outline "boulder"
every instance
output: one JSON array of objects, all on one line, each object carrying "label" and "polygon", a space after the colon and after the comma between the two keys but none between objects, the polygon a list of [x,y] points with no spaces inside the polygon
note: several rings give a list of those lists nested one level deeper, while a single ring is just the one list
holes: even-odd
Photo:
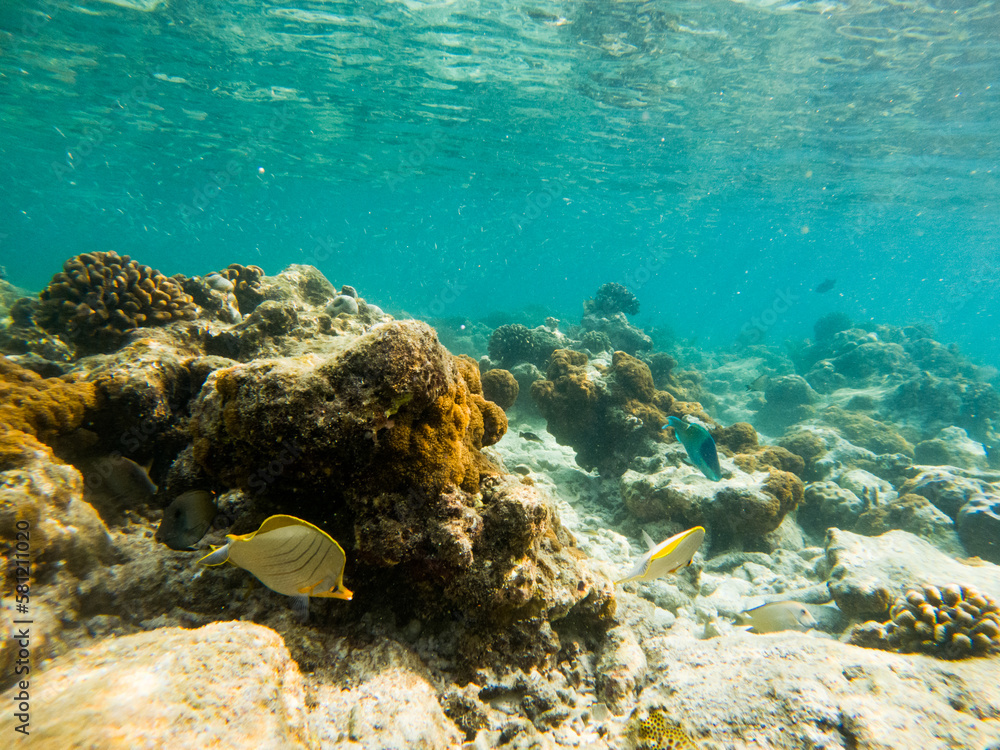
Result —
[{"label": "boulder", "polygon": [[958,534],[968,553],[1000,565],[1000,494],[974,494],[959,510],[957,520]]},{"label": "boulder", "polygon": [[708,640],[668,637],[649,645],[663,652],[662,658],[652,656],[649,662],[659,664],[656,680],[642,691],[637,711],[654,712],[676,725],[702,747],[770,748],[776,750],[811,748],[855,748],[869,750],[893,750],[897,748],[988,748],[1000,743],[1000,728],[993,717],[1000,715],[1000,659],[973,659],[952,663],[920,655],[902,655],[867,649],[795,633],[758,636],[743,632]]},{"label": "boulder", "polygon": [[939,587],[951,583],[969,585],[995,598],[1000,598],[1000,567],[991,563],[967,564],[954,559],[926,541],[906,531],[894,530],[877,537],[867,537],[839,529],[829,529],[826,541],[827,564],[830,571],[828,586],[838,606],[847,616],[869,619],[882,619],[894,599],[912,588],[928,583]]},{"label": "boulder", "polygon": [[[242,622],[214,623],[195,630],[165,628],[109,640],[70,653],[31,678],[31,738],[33,747],[97,747],[108,750],[142,747],[206,747],[284,749],[315,747],[309,735],[302,678],[280,636],[269,628]],[[14,737],[14,716],[6,710],[0,718],[2,736]],[[7,705],[13,705],[16,686],[2,696]]]}]

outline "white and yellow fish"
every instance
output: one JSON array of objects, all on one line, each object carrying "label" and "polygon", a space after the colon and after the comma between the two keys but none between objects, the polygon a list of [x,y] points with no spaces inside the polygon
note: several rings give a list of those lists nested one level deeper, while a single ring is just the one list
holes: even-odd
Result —
[{"label": "white and yellow fish", "polygon": [[790,630],[804,631],[808,629],[818,627],[818,623],[805,605],[795,601],[778,601],[765,604],[738,614],[736,621],[738,625],[749,626],[751,631],[757,634],[764,634]]},{"label": "white and yellow fish", "polygon": [[242,535],[227,535],[229,542],[198,561],[206,565],[214,566],[229,562],[250,572],[269,588],[283,595],[294,596],[328,597],[350,600],[354,594],[343,586],[343,575],[346,555],[338,543],[322,530],[304,520],[288,515],[275,515],[266,519],[257,531]]},{"label": "white and yellow fish", "polygon": [[655,543],[643,529],[642,534],[648,546],[649,550],[626,576],[615,583],[622,583],[635,580],[648,581],[670,574],[691,563],[693,557],[699,548],[705,536],[705,528],[698,526],[679,533],[658,544]]}]

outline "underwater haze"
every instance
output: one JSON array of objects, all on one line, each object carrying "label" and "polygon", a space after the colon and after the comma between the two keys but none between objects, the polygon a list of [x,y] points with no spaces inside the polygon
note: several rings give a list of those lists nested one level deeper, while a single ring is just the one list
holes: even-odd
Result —
[{"label": "underwater haze", "polygon": [[[995,2],[867,0],[805,2],[705,0],[683,2],[393,1],[6,0],[0,6],[1,257],[9,282],[34,291],[44,287],[68,256],[113,248],[167,273],[203,274],[235,262],[258,265],[271,275],[292,263],[313,264],[336,284],[349,283],[386,310],[436,318],[462,318],[533,306],[576,317],[582,300],[607,280],[628,285],[642,302],[639,325],[669,326],[683,337],[726,348],[759,319],[770,340],[810,335],[816,317],[837,309],[864,323],[933,323],[941,340],[958,342],[967,353],[998,365],[997,305],[1000,276],[1000,13]],[[827,278],[837,282],[825,295],[812,290]]]}]

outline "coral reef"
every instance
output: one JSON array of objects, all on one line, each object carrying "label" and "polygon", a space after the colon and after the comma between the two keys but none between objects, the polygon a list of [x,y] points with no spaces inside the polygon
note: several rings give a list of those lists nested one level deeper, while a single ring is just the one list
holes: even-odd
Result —
[{"label": "coral reef", "polygon": [[543,328],[530,329],[521,324],[511,324],[498,327],[490,337],[488,348],[491,361],[500,367],[509,369],[521,363],[531,363],[538,367],[545,367],[553,351],[562,345],[556,336]]},{"label": "coral reef", "polygon": [[652,455],[663,440],[662,428],[668,416],[691,414],[708,423],[712,422],[697,403],[676,401],[669,393],[655,389],[649,366],[624,352],[615,352],[608,367],[590,362],[586,354],[561,348],[553,353],[545,379],[531,385],[531,394],[540,411],[547,421],[548,429],[560,443],[575,448],[579,465],[588,470],[597,469],[603,474],[617,476],[624,472],[633,457]]},{"label": "coral reef", "polygon": [[208,379],[193,407],[194,458],[212,475],[226,483],[278,499],[285,508],[305,508],[309,517],[327,519],[345,530],[336,536],[357,540],[350,556],[362,565],[370,585],[358,585],[356,601],[384,601],[415,608],[425,617],[439,616],[444,611],[461,613],[471,623],[463,652],[470,662],[519,653],[526,664],[545,659],[559,645],[551,628],[538,629],[537,621],[556,621],[570,611],[599,621],[612,602],[609,582],[586,573],[545,502],[534,489],[515,480],[500,480],[499,470],[480,451],[500,439],[508,426],[501,408],[483,397],[476,362],[447,353],[427,325],[413,321],[384,323],[351,340],[333,355],[261,360],[216,371]]},{"label": "coral reef", "polygon": [[483,373],[481,377],[482,389],[484,398],[496,404],[506,411],[516,403],[519,393],[519,384],[514,375],[509,371],[497,368]]},{"label": "coral reef", "polygon": [[897,599],[890,610],[890,620],[884,624],[866,623],[852,634],[852,640],[858,640],[860,645],[897,650],[904,653],[920,652],[948,659],[957,659],[1000,652],[1000,607],[994,599],[969,586],[950,584],[941,587],[925,584],[920,590],[912,589],[903,597]]},{"label": "coral reef", "polygon": [[635,295],[624,286],[615,282],[609,282],[602,285],[598,290],[594,298],[584,301],[584,310],[586,315],[592,314],[605,317],[620,313],[635,315],[639,313],[639,303]]},{"label": "coral reef", "polygon": [[231,290],[237,300],[239,312],[243,315],[249,315],[266,298],[260,289],[260,284],[264,274],[263,269],[254,265],[244,266],[233,262],[224,270],[217,275],[229,281],[232,286]]},{"label": "coral reef", "polygon": [[177,320],[193,320],[199,313],[191,297],[184,292],[181,283],[114,251],[81,254],[66,261],[62,272],[56,274],[50,283],[41,293],[35,320],[45,330],[62,335],[83,351],[101,351],[117,346],[124,333],[138,327],[160,325]]}]

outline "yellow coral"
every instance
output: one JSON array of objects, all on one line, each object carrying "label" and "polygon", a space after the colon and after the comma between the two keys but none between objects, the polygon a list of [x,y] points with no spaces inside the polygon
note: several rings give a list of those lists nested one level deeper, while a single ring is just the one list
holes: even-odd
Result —
[{"label": "yellow coral", "polygon": [[38,374],[20,367],[6,357],[0,356],[0,468],[9,468],[29,451],[43,449],[42,443],[50,441],[60,434],[76,429],[82,422],[86,409],[95,407],[96,394],[93,384],[82,382],[70,382],[56,378],[43,379]]}]

